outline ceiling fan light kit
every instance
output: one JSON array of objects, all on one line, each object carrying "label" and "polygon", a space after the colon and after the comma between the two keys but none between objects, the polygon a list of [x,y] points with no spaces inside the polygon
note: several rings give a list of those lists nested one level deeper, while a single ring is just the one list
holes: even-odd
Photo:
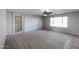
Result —
[{"label": "ceiling fan light kit", "polygon": [[51,9],[42,9],[41,11],[43,15],[44,16],[48,16],[52,14],[55,14],[51,11],[49,10]]}]

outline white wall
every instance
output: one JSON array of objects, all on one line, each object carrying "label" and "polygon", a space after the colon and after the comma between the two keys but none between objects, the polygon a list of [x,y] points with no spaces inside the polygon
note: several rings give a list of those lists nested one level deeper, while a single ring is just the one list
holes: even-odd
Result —
[{"label": "white wall", "polygon": [[3,48],[6,37],[6,33],[7,25],[7,14],[6,10],[2,9],[0,9],[0,48]]},{"label": "white wall", "polygon": [[40,30],[42,27],[42,17],[36,16],[25,16],[25,32],[31,31]]},{"label": "white wall", "polygon": [[13,23],[12,16],[12,12],[8,12],[7,10],[7,34],[12,34],[13,30],[13,27],[12,29],[13,24],[12,21]]},{"label": "white wall", "polygon": [[[8,10],[7,14],[8,14],[8,20],[7,20],[7,24],[9,25],[7,26],[7,32],[8,34],[12,34],[12,31],[15,32],[15,25],[14,22],[15,22],[15,16],[22,16],[22,19],[23,19],[23,24],[22,25],[23,25],[23,31],[28,32],[28,31],[35,31],[35,30],[38,30],[42,28],[42,17],[41,16],[34,16],[34,15],[26,15],[27,14],[13,13],[13,20],[12,20],[12,12],[9,12]],[[12,22],[13,22],[13,26],[12,26]],[[12,27],[14,27],[12,28]],[[13,28],[14,28],[14,29]]]},{"label": "white wall", "polygon": [[[59,28],[55,27],[50,27],[50,17],[48,16],[49,17],[44,17],[44,27],[47,29],[55,31],[67,33],[79,35],[79,12],[75,12],[73,13],[60,15],[55,15],[55,17],[58,16],[68,16],[68,28],[61,28],[57,27]],[[53,17],[52,15],[51,17]]]}]

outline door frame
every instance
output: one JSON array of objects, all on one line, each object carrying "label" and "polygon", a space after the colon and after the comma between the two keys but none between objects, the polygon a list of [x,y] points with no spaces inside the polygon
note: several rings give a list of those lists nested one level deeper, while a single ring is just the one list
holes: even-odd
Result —
[{"label": "door frame", "polygon": [[13,28],[13,34],[15,34],[15,17],[17,16],[21,16],[22,18],[22,32],[24,32],[24,24],[23,26],[24,20],[24,16],[16,14],[13,14],[13,26],[12,24]]}]

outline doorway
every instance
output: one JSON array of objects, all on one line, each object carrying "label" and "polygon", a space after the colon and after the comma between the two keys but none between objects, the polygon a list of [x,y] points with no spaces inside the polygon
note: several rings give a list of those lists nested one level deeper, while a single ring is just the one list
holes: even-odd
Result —
[{"label": "doorway", "polygon": [[22,31],[22,16],[15,16],[15,32],[19,32]]}]

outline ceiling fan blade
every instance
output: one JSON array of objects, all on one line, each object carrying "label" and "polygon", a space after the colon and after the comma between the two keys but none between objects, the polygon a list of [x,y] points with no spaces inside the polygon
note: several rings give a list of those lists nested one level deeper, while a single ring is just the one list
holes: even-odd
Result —
[{"label": "ceiling fan blade", "polygon": [[48,12],[48,14],[53,14],[53,12]]}]

